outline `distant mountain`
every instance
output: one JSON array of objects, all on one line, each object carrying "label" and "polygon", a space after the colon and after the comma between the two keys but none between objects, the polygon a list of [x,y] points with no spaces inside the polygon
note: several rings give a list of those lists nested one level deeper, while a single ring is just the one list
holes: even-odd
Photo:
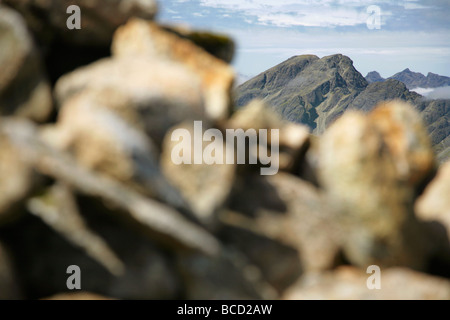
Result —
[{"label": "distant mountain", "polygon": [[382,78],[380,74],[376,71],[372,71],[367,74],[365,78],[366,79],[368,83],[381,82],[387,80],[383,78]]},{"label": "distant mountain", "polygon": [[321,134],[331,123],[348,109],[354,109],[369,111],[378,103],[385,100],[400,99],[410,102],[421,112],[430,132],[431,138],[441,160],[450,158],[450,100],[426,100],[419,94],[409,91],[404,83],[394,79],[388,79],[382,82],[369,83],[354,67],[351,59],[340,54],[320,58],[313,55],[295,56],[247,81],[237,88],[235,94],[237,107],[243,106],[253,99],[257,98],[263,100],[286,119],[291,121],[305,124],[309,126],[314,134]]},{"label": "distant mountain", "polygon": [[[388,78],[400,81],[406,85],[408,89],[423,88],[435,88],[447,86],[450,86],[450,77],[443,76],[439,75],[429,72],[426,76],[418,72],[413,72],[408,68]],[[372,71],[367,74],[365,78],[368,83],[381,82],[386,80],[376,71]]]},{"label": "distant mountain", "polygon": [[402,82],[406,85],[408,89],[421,88],[434,88],[446,86],[450,86],[450,77],[441,76],[430,72],[426,76],[421,73],[417,72],[413,72],[408,68],[390,77],[390,79],[394,79]]}]

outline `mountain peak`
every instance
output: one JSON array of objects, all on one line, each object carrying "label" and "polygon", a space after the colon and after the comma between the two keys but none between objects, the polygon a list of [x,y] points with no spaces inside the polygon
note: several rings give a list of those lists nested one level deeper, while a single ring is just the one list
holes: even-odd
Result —
[{"label": "mountain peak", "polygon": [[[339,101],[349,101],[365,89],[368,84],[362,75],[354,68],[352,59],[342,54],[334,54],[320,59],[316,56],[309,55],[293,57],[251,79],[237,88],[236,105],[241,107],[254,98],[264,99],[269,105],[277,106],[277,110],[285,119],[303,123],[308,125],[314,130],[319,133],[323,131],[329,122],[340,114],[342,110],[336,107]],[[332,116],[326,118],[327,122],[318,117],[322,110],[333,110]]]},{"label": "mountain peak", "polygon": [[365,78],[366,79],[368,83],[380,82],[385,81],[385,79],[381,77],[381,75],[376,71],[372,71],[368,73]]}]

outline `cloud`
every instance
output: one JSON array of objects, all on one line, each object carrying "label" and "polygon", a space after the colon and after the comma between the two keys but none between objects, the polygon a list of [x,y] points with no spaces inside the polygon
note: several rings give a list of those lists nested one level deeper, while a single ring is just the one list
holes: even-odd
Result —
[{"label": "cloud", "polygon": [[422,88],[420,87],[412,89],[411,90],[425,97],[426,100],[445,99],[450,99],[450,86],[443,86],[445,87],[431,88]]},{"label": "cloud", "polygon": [[426,88],[416,87],[418,88],[414,88],[409,91],[411,91],[415,92],[421,95],[426,97],[429,94],[435,90],[434,88]]},{"label": "cloud", "polygon": [[427,98],[425,99],[450,99],[450,86],[444,86],[446,87],[441,87],[433,89],[432,91],[425,94],[423,95]]},{"label": "cloud", "polygon": [[306,1],[280,0],[276,1],[272,0],[260,0],[256,1],[246,0],[230,0],[226,1],[212,0],[200,0],[200,5],[215,8],[237,12],[245,16],[255,18],[255,20],[250,20],[262,25],[269,25],[281,27],[297,26],[314,27],[352,26],[365,24],[369,15],[365,10],[365,6],[361,6],[360,2],[356,1],[334,1],[326,0]]},{"label": "cloud", "polygon": [[337,30],[331,30],[324,32],[320,30],[300,31],[291,28],[287,29],[266,28],[259,30],[252,28],[247,30],[237,29],[229,29],[229,33],[233,34],[238,46],[235,62],[237,69],[246,74],[255,75],[295,55],[314,54],[320,57],[340,53],[347,55],[353,60],[358,71],[364,74],[370,71],[376,70],[386,78],[406,68],[411,68],[425,74],[431,72],[450,76],[450,67],[448,63],[450,56],[450,34],[446,32],[429,33],[425,32],[395,32],[384,30],[373,32],[369,30],[341,32]]},{"label": "cloud", "polygon": [[449,26],[448,14],[449,10],[448,2],[423,0],[367,0],[363,1],[353,0],[225,0],[198,0],[200,6],[224,10],[236,15],[241,15],[247,20],[254,24],[281,27],[323,27],[327,28],[365,26],[367,20],[372,14],[367,12],[367,8],[372,5],[380,6],[381,11],[381,24],[396,30],[403,29],[414,29],[425,25],[444,26]]},{"label": "cloud", "polygon": [[[161,2],[161,12],[159,19],[166,22],[185,22],[196,28],[225,33],[233,37],[237,45],[237,50],[234,65],[241,73],[254,75],[294,55],[303,54],[315,54],[319,56],[341,53],[350,56],[358,70],[365,74],[370,71],[377,70],[386,78],[407,67],[425,73],[431,72],[450,76],[450,18],[450,0],[286,0],[171,0]],[[382,9],[381,30],[369,30],[366,25],[368,15],[367,8],[371,5],[377,5]]]}]

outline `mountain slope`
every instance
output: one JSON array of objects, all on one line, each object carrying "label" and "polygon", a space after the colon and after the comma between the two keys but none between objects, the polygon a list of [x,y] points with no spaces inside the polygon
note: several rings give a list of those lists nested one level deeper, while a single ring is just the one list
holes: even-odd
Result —
[{"label": "mountain slope", "polygon": [[[257,98],[263,100],[287,120],[308,125],[314,134],[321,134],[331,123],[348,109],[355,109],[367,112],[380,102],[385,100],[400,99],[407,101],[414,105],[422,114],[431,136],[432,141],[441,161],[450,158],[450,127],[449,123],[450,111],[450,100],[424,100],[422,96],[414,92],[409,91],[405,83],[392,79],[368,84],[365,78],[354,68],[352,60],[345,56],[339,54],[321,58],[311,55],[295,56],[247,81],[236,89],[235,96],[235,102],[238,107],[243,106],[253,99]],[[407,72],[411,78],[415,73]]]},{"label": "mountain slope", "polygon": [[349,103],[361,92],[367,87],[367,81],[356,70],[351,59],[342,55],[334,55],[320,59],[316,56],[310,55],[293,57],[253,78],[237,88],[236,104],[241,107],[254,98],[264,99],[270,105],[275,106],[277,111],[290,121],[307,124],[314,132],[319,133],[323,132],[326,126],[337,117],[344,112]]},{"label": "mountain slope", "polygon": [[396,80],[389,79],[383,82],[377,82],[369,84],[364,91],[359,94],[350,104],[349,107],[355,109],[362,110],[367,112],[372,110],[373,106],[374,107],[381,101],[391,100],[396,99],[401,99],[409,102],[415,104],[422,100],[422,96],[414,92],[409,91],[405,85],[405,84]]}]

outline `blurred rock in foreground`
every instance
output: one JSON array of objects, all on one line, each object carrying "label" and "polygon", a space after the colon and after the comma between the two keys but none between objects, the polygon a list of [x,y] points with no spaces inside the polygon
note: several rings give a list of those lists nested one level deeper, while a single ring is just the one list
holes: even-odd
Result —
[{"label": "blurred rock in foreground", "polygon": [[450,281],[412,271],[407,269],[395,268],[385,270],[382,274],[381,289],[377,289],[369,290],[366,285],[368,275],[362,271],[351,267],[341,267],[335,271],[322,274],[313,274],[305,277],[295,286],[287,291],[283,298],[290,300],[370,300],[450,300]]},{"label": "blurred rock in foreground", "polygon": [[[305,126],[284,121],[261,101],[253,101],[233,114],[232,90],[235,75],[230,64],[234,51],[233,41],[226,36],[175,26],[162,26],[152,20],[157,10],[153,0],[111,0],[108,6],[100,5],[100,1],[12,0],[5,3],[15,9],[0,7],[0,56],[0,252],[0,299],[397,299],[450,299],[449,165],[437,166],[431,143],[418,113],[411,105],[395,101],[380,104],[367,114],[355,110],[342,115],[319,137],[311,135]],[[83,14],[83,29],[74,33],[65,28],[67,4],[79,5]],[[68,266],[80,266],[82,291],[76,294],[67,289]],[[372,264],[381,267],[381,290],[368,290],[366,268]],[[204,152],[199,164],[177,163],[172,154],[177,147],[189,161]],[[230,130],[245,134],[238,144],[219,140]],[[348,71],[352,71],[350,60],[341,56],[322,60],[328,64],[339,63]],[[231,150],[231,164],[213,162]],[[260,175],[272,163],[279,169],[275,175]],[[179,129],[200,141],[173,135]],[[267,137],[244,138],[254,132],[268,132]],[[358,91],[363,82],[346,77]],[[244,152],[245,163],[237,163],[237,152]],[[318,59],[311,56],[301,60],[305,65]],[[202,129],[197,132],[193,121],[201,121]],[[82,51],[87,58],[71,60]]]},{"label": "blurred rock in foreground", "polygon": [[0,79],[0,115],[14,115],[28,118],[40,122],[47,120],[52,109],[52,99],[51,90],[45,74],[40,53],[34,43],[33,37],[28,30],[24,20],[17,12],[0,4],[0,64],[1,68]]}]

